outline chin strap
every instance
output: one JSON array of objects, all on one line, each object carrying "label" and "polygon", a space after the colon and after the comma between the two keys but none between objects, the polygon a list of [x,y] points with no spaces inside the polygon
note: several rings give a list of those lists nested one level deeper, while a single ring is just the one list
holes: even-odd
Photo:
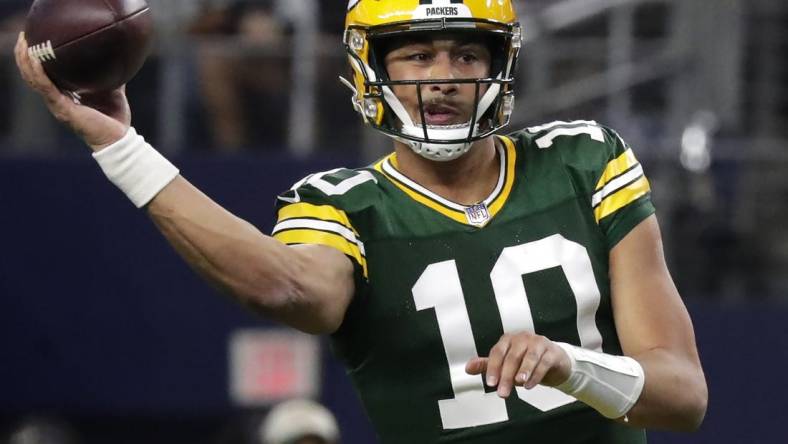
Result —
[{"label": "chin strap", "polygon": [[[466,142],[445,144],[420,142],[402,138],[400,140],[406,143],[413,151],[422,156],[431,160],[438,161],[448,161],[456,159],[466,153],[473,144],[470,142]],[[441,128],[427,127],[428,134],[431,139],[442,140],[463,139],[468,137],[470,127],[470,123],[448,128]],[[402,129],[403,134],[416,137],[423,137],[424,131],[423,126],[409,125],[404,125]],[[474,130],[475,135],[478,131],[478,125]]]}]

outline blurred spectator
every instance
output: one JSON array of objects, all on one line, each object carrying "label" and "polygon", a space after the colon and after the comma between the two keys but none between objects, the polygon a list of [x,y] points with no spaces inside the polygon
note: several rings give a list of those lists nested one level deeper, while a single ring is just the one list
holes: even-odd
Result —
[{"label": "blurred spectator", "polygon": [[24,29],[26,16],[33,0],[0,0],[0,155],[35,155],[68,152],[77,144],[73,136],[58,125],[36,93],[24,86],[24,82],[19,75],[14,62],[13,49],[20,31]]},{"label": "blurred spectator", "polygon": [[[12,103],[16,85],[15,80],[17,76],[12,61],[13,48],[18,32],[23,29],[24,19],[28,1],[19,0],[17,1],[0,1],[0,64],[0,101],[0,116],[6,117],[0,120],[0,142],[10,135],[12,119],[5,116],[10,116],[14,107]],[[4,148],[0,146],[0,153]]]},{"label": "blurred spectator", "polygon": [[26,420],[13,431],[7,441],[2,441],[11,444],[77,444],[80,442],[72,428],[66,423],[56,419],[39,417]]},{"label": "blurred spectator", "polygon": [[215,145],[226,151],[237,151],[248,146],[284,146],[288,109],[290,63],[286,46],[287,25],[276,15],[273,0],[231,0],[220,4],[212,3],[206,4],[190,27],[191,34],[201,38],[197,51],[198,87],[201,93],[208,129]]},{"label": "blurred spectator", "polygon": [[5,33],[13,33],[14,40],[15,42],[16,33],[22,30],[26,13],[29,3],[27,0],[5,0],[0,3],[0,32]]},{"label": "blurred spectator", "polygon": [[281,403],[271,410],[260,428],[260,435],[263,444],[338,444],[340,436],[338,426],[334,416],[327,408],[316,402],[308,400],[292,400]]}]

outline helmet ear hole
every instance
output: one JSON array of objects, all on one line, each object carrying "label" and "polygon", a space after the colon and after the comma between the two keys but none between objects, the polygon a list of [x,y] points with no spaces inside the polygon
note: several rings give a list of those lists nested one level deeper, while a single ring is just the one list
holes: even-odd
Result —
[{"label": "helmet ear hole", "polygon": [[485,42],[491,55],[490,77],[496,77],[504,73],[508,60],[506,52],[506,38],[496,35],[488,35]]},{"label": "helmet ear hole", "polygon": [[370,38],[369,43],[369,64],[378,74],[383,81],[390,81],[390,77],[387,68],[385,60],[388,53],[400,46],[405,44],[406,40],[401,37],[395,36],[382,37]]}]

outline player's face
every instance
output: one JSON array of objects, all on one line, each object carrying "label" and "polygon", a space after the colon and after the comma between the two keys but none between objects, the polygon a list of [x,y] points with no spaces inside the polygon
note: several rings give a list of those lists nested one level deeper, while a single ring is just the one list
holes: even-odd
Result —
[{"label": "player's face", "polygon": [[[475,83],[455,83],[450,80],[487,78],[490,74],[491,60],[490,50],[485,44],[451,36],[440,36],[434,39],[426,38],[406,40],[394,45],[385,55],[385,63],[390,80],[436,80],[445,79],[449,82],[438,84],[422,85],[421,91],[426,123],[431,126],[442,126],[468,123],[472,116],[475,105],[476,87]],[[417,125],[422,123],[416,86],[412,85],[393,86],[393,91]],[[479,91],[480,98],[488,86],[482,85]]]}]

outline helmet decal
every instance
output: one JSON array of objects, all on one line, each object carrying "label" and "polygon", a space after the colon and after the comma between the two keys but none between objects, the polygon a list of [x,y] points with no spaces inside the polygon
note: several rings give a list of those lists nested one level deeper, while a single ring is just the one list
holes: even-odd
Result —
[{"label": "helmet decal", "polygon": [[469,8],[464,4],[463,0],[420,0],[419,5],[413,14],[413,19],[423,19],[449,17],[471,18],[473,15]]}]

